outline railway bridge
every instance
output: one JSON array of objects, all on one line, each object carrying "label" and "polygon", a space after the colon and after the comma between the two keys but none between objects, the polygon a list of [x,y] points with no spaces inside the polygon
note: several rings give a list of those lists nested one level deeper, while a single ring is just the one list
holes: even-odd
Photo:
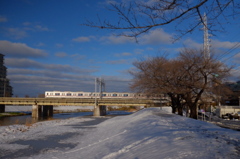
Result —
[{"label": "railway bridge", "polygon": [[56,106],[94,106],[94,116],[101,116],[106,115],[106,107],[109,106],[156,106],[160,105],[160,101],[153,100],[149,99],[139,99],[135,98],[125,99],[118,98],[114,99],[108,99],[82,98],[24,98],[4,97],[0,97],[0,113],[6,112],[5,111],[5,106],[7,105],[20,106],[27,106],[32,105],[32,117],[34,118],[38,118],[42,116],[52,116],[53,114],[53,107]]}]

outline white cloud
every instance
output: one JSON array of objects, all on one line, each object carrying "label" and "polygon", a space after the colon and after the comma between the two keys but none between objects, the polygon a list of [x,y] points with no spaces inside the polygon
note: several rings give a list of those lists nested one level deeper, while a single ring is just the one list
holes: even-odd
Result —
[{"label": "white cloud", "polygon": [[58,48],[61,48],[65,45],[61,44],[58,43],[54,45]]},{"label": "white cloud", "polygon": [[162,44],[171,44],[172,42],[172,36],[169,34],[163,31],[165,30],[161,29],[154,29],[156,30],[152,30],[145,34],[142,34],[138,39],[139,43],[142,44],[146,44],[144,45],[149,44],[155,45]]},{"label": "white cloud", "polygon": [[50,31],[50,29],[41,25],[37,24],[33,24],[29,22],[25,22],[21,25],[23,25],[23,27],[16,27],[2,28],[5,30],[5,34],[9,37],[11,37],[15,39],[19,39],[24,38],[28,36],[28,32],[31,31],[35,32]]},{"label": "white cloud", "polygon": [[54,54],[56,55],[54,56],[61,57],[66,57],[68,54],[64,52],[58,52]]},{"label": "white cloud", "polygon": [[0,53],[1,53],[7,56],[22,57],[43,57],[47,56],[47,54],[44,50],[33,48],[32,48],[28,46],[24,43],[11,43],[13,42],[2,40],[4,41],[0,41]]},{"label": "white cloud", "polygon": [[134,52],[136,54],[143,54],[144,50],[142,49],[135,49]]},{"label": "white cloud", "polygon": [[23,25],[25,26],[29,26],[33,23],[28,22],[24,22]]},{"label": "white cloud", "polygon": [[72,39],[72,41],[79,42],[89,42],[92,40],[90,39],[95,39],[95,37],[93,36],[84,37],[86,36],[80,36],[82,37],[78,37],[74,39]]},{"label": "white cloud", "polygon": [[100,42],[107,44],[118,44],[131,43],[135,43],[135,39],[133,38],[122,36],[117,36],[112,35],[108,36],[104,36],[100,38]]},{"label": "white cloud", "polygon": [[0,22],[7,22],[8,21],[6,17],[2,16],[0,16]]},{"label": "white cloud", "polygon": [[33,60],[22,58],[6,58],[5,61],[7,67],[18,68],[30,68],[34,69],[35,68],[39,69],[44,68],[44,64],[37,62]]},{"label": "white cloud", "polygon": [[85,58],[87,56],[83,55],[76,53],[77,54],[72,54],[70,57],[74,58],[74,60],[81,60]]},{"label": "white cloud", "polygon": [[44,27],[40,25],[35,25],[34,28],[38,31],[48,31],[50,30],[46,27]]},{"label": "white cloud", "polygon": [[[37,65],[40,69],[18,68],[20,67],[14,68],[9,67],[8,72],[8,77],[11,81],[10,82],[14,89],[14,95],[23,96],[27,94],[33,97],[39,94],[43,93],[48,90],[71,91],[94,91],[94,84],[95,76],[92,76],[90,73],[94,72],[94,70],[82,69],[70,67],[67,65],[54,65],[42,64],[32,60],[23,59],[19,61],[22,66],[25,62],[33,65]],[[108,88],[108,91],[128,91],[128,87],[129,79],[125,79],[125,77],[121,76],[102,76],[107,84]],[[16,58],[11,60],[16,63]]]},{"label": "white cloud", "polygon": [[[11,85],[13,86],[14,90],[14,95],[23,96],[27,94],[28,95],[32,97],[36,97],[38,94],[42,94],[46,91],[49,90],[70,91],[81,91],[83,90],[88,91],[92,91],[91,88],[95,89],[94,88],[94,77],[86,75],[82,76],[83,75],[74,75],[61,73],[57,73],[53,71],[46,71],[48,70],[40,71],[35,71],[29,72],[29,70],[14,70],[9,69],[10,75],[7,77],[11,79]],[[19,74],[24,72],[26,73],[30,73],[28,74]],[[12,72],[15,72],[16,74],[12,74]],[[18,71],[21,73],[17,74]]]},{"label": "white cloud", "polygon": [[[188,39],[184,41],[183,44],[186,48],[201,49],[203,49],[203,44],[202,43],[198,43],[192,40],[192,39]],[[180,51],[182,48],[179,49],[179,50]]]},{"label": "white cloud", "polygon": [[235,63],[240,64],[240,52],[238,52],[234,57],[233,55],[234,61]]},{"label": "white cloud", "polygon": [[[169,34],[163,31],[163,29],[154,29],[156,30],[152,30],[145,34],[143,34],[137,38],[139,44],[147,45],[148,44],[156,45],[157,44],[171,44],[172,42],[172,36]],[[136,39],[132,37],[120,36],[112,35],[108,35],[110,36],[104,36],[100,38],[100,42],[102,42],[106,44],[119,44],[132,43],[136,43]]]},{"label": "white cloud", "polygon": [[37,31],[50,31],[50,29],[37,23],[25,22],[21,24],[25,27],[22,29],[26,30]]},{"label": "white cloud", "polygon": [[35,46],[41,47],[46,45],[45,44],[41,42],[37,43]]},{"label": "white cloud", "polygon": [[75,67],[70,66],[70,65],[52,64],[46,64],[35,61],[30,59],[22,58],[6,58],[5,61],[6,67],[10,68],[11,69],[34,69],[34,71],[39,70],[44,70],[53,71],[56,73],[64,73],[62,72],[68,73],[87,74],[91,73],[96,72],[96,70],[90,69],[83,69]]},{"label": "white cloud", "polygon": [[232,79],[236,81],[238,81],[240,78],[240,66],[238,67],[237,67],[231,70],[230,73]]},{"label": "white cloud", "polygon": [[128,64],[128,61],[123,59],[119,59],[121,60],[112,60],[105,62],[108,64]]},{"label": "white cloud", "polygon": [[24,30],[20,28],[5,28],[3,29],[7,32],[5,32],[6,35],[15,39],[21,39],[25,37],[27,37],[27,32]]},{"label": "white cloud", "polygon": [[119,53],[115,54],[115,56],[120,57],[127,56],[131,56],[132,54],[128,52],[122,52],[124,53]]},{"label": "white cloud", "polygon": [[212,47],[217,48],[223,48],[227,49],[232,48],[240,44],[238,43],[240,42],[236,42],[224,41],[222,42],[218,40],[212,40],[211,43]]}]

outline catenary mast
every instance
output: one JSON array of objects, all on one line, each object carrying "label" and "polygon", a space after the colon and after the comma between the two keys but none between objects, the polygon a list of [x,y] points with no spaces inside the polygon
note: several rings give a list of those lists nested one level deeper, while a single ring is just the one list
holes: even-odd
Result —
[{"label": "catenary mast", "polygon": [[208,31],[207,21],[207,17],[205,13],[204,14],[203,18],[203,22],[204,28],[203,26],[204,32],[204,59],[206,60],[210,58],[210,45],[209,40],[210,42]]}]

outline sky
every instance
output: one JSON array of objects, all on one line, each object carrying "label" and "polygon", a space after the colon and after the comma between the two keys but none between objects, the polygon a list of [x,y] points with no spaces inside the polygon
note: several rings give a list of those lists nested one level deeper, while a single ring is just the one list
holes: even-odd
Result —
[{"label": "sky", "polygon": [[[116,33],[110,30],[103,30],[80,25],[88,20],[97,22],[99,18],[114,20],[119,16],[105,9],[109,6],[109,0],[90,0],[86,1],[82,0],[20,0],[0,0],[0,53],[5,54],[5,66],[8,68],[6,77],[10,79],[10,85],[13,86],[13,96],[25,96],[36,97],[46,91],[87,91],[92,92],[95,90],[94,85],[95,78],[101,78],[105,80],[106,87],[106,91],[111,92],[130,92],[129,86],[132,78],[128,71],[134,68],[133,62],[147,57],[156,56],[162,53],[166,53],[171,57],[175,57],[179,51],[184,47],[198,48],[203,48],[203,31],[199,28],[194,32],[173,43],[172,37],[176,34],[174,27],[170,25],[159,28],[155,28],[146,33],[138,37],[138,43],[134,40],[130,38],[115,35]],[[238,18],[224,26],[226,31],[215,33],[215,36],[211,36],[211,49],[219,53],[220,60],[225,62],[234,66],[232,72],[233,80],[240,79],[240,67],[239,40],[240,34]],[[237,49],[232,49],[237,46]]]}]

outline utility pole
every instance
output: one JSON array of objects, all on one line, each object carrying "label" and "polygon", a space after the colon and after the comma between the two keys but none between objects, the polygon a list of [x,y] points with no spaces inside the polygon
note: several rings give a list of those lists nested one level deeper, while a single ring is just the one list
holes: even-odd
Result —
[{"label": "utility pole", "polygon": [[[95,78],[95,99],[94,114],[93,112],[94,116],[100,116],[102,114],[103,110],[102,111],[102,106],[99,106],[97,100],[97,91],[98,91],[97,89],[99,85],[99,93],[100,91],[99,95],[99,99],[103,98],[102,97],[102,90],[104,89],[105,92],[105,83],[103,79],[99,78]],[[106,114],[106,109],[105,112]]]},{"label": "utility pole", "polygon": [[203,23],[204,27],[203,25],[204,35],[204,59],[206,60],[210,59],[210,45],[209,41],[210,41],[208,32],[207,19],[206,13],[204,13],[203,19]]},{"label": "utility pole", "polygon": [[97,89],[99,85],[99,95],[100,97],[98,98],[102,98],[102,92],[105,91],[105,83],[104,79],[100,78],[95,78],[95,105],[97,102],[97,92],[98,90]]}]

